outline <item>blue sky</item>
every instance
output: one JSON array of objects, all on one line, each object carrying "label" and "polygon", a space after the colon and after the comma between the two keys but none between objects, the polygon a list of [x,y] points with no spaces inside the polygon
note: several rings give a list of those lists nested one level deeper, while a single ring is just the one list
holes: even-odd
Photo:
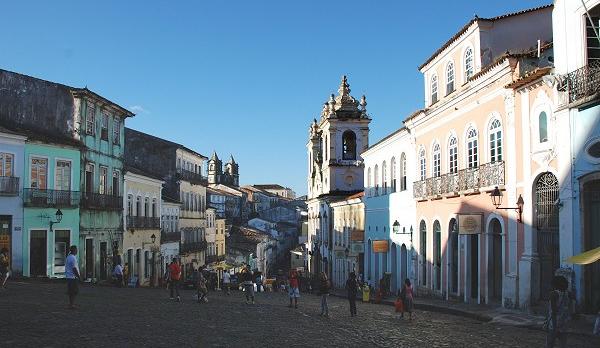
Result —
[{"label": "blue sky", "polygon": [[341,75],[348,74],[353,96],[367,95],[368,111],[372,115],[371,144],[399,127],[404,117],[423,105],[422,79],[416,67],[476,14],[483,18],[549,3],[537,0],[471,1],[328,1],[318,0],[288,1],[29,1],[4,2],[1,13],[0,68],[79,87],[86,86],[109,99],[136,112],[138,116],[127,121],[127,126],[178,142],[208,156],[215,150],[225,159],[232,153],[240,165],[242,184],[274,182],[289,186],[302,195],[306,192],[306,145],[310,120],[319,116],[322,104],[330,93],[336,92]]}]

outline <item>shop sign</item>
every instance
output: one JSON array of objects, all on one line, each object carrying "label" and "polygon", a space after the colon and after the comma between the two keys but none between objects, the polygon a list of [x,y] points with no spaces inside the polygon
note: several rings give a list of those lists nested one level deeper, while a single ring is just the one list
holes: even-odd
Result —
[{"label": "shop sign", "polygon": [[350,238],[351,238],[351,241],[364,241],[364,230],[355,229],[353,230],[352,230]]},{"label": "shop sign", "polygon": [[387,253],[388,249],[388,240],[374,240],[372,243],[373,248],[373,252],[378,253]]},{"label": "shop sign", "polygon": [[352,242],[350,246],[350,250],[352,254],[356,255],[359,254],[364,253],[364,243],[362,242]]},{"label": "shop sign", "polygon": [[458,214],[458,228],[459,234],[479,234],[483,232],[481,228],[482,224],[483,214]]}]

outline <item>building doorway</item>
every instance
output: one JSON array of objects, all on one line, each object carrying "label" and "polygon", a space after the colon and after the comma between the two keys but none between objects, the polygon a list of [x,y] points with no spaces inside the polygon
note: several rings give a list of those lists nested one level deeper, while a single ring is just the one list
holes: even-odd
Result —
[{"label": "building doorway", "polygon": [[90,279],[94,278],[94,240],[92,239],[85,239],[85,275],[86,279]]},{"label": "building doorway", "polygon": [[12,237],[12,216],[8,216],[4,215],[5,216],[0,216],[0,250],[4,248],[8,249],[8,254],[9,260],[12,260],[12,250],[11,246],[12,242],[11,243]]},{"label": "building doorway", "polygon": [[47,276],[47,235],[46,230],[32,230],[30,238],[30,277],[43,277]]},{"label": "building doorway", "polygon": [[539,176],[534,185],[534,215],[535,227],[537,231],[538,254],[540,259],[540,293],[541,299],[547,299],[549,292],[551,283],[555,270],[559,268],[559,214],[557,204],[559,197],[559,184],[556,176],[549,172],[545,172]]},{"label": "building doorway", "polygon": [[456,219],[450,219],[449,228],[449,262],[449,270],[450,292],[456,294],[458,293],[458,277],[459,271],[458,262],[459,258],[458,255],[459,251],[458,246],[458,227]]},{"label": "building doorway", "polygon": [[422,220],[420,223],[420,240],[421,262],[421,271],[420,277],[422,286],[427,286],[427,234],[426,223]]},{"label": "building doorway", "polygon": [[441,226],[438,220],[435,220],[433,224],[434,249],[433,252],[433,270],[434,280],[433,289],[437,291],[441,291],[441,269],[442,259],[441,255],[442,251],[441,246]]},{"label": "building doorway", "polygon": [[503,279],[502,266],[503,262],[502,251],[502,228],[498,219],[495,218],[490,221],[488,228],[488,260],[487,271],[489,300],[498,302],[502,300],[502,283]]},{"label": "building doorway", "polygon": [[399,285],[401,289],[403,285],[406,278],[407,280],[408,276],[408,259],[407,248],[405,244],[402,244],[400,253],[401,271],[400,283]]},{"label": "building doorway", "polygon": [[64,277],[65,273],[66,258],[69,252],[70,242],[70,230],[55,230],[54,253],[54,276]]},{"label": "building doorway", "polygon": [[[583,185],[583,228],[584,236],[583,251],[587,251],[595,248],[600,247],[600,179],[589,181]],[[583,266],[584,292],[584,307],[594,311],[600,310],[600,262],[593,262],[595,263]]]},{"label": "building doorway", "polygon": [[469,242],[469,258],[470,280],[470,297],[473,299],[478,299],[479,295],[479,269],[478,265],[479,259],[479,252],[478,247],[479,241],[479,237],[476,233],[468,236]]},{"label": "building doorway", "polygon": [[100,279],[102,280],[106,280],[107,278],[107,263],[108,259],[107,248],[108,247],[107,242],[101,242],[100,245]]}]

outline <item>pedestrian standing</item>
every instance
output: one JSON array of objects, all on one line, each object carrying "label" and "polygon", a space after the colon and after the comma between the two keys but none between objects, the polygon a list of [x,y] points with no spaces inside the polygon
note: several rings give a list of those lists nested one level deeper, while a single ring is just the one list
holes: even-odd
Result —
[{"label": "pedestrian standing", "polygon": [[245,290],[246,304],[250,303],[254,304],[254,286],[252,273],[250,271],[246,266],[242,271],[241,276],[244,292]]},{"label": "pedestrian standing", "polygon": [[573,300],[573,296],[568,290],[568,281],[562,276],[555,276],[552,281],[552,289],[549,295],[549,312],[544,327],[547,331],[546,347],[553,348],[557,338],[560,346],[562,348],[567,346],[567,337],[565,330],[570,319]]},{"label": "pedestrian standing", "polygon": [[351,317],[357,316],[356,305],[356,298],[358,293],[359,285],[356,278],[356,274],[353,272],[351,272],[346,282],[346,287],[350,308]]},{"label": "pedestrian standing", "polygon": [[167,262],[165,265],[164,282],[167,290],[168,289],[170,288],[170,271],[169,269],[170,263]]},{"label": "pedestrian standing", "polygon": [[129,270],[129,264],[127,263],[125,263],[123,270],[123,281],[126,287],[128,286],[129,282],[130,271]]},{"label": "pedestrian standing", "polygon": [[197,297],[198,303],[207,302],[208,302],[207,294],[208,295],[207,281],[203,274],[203,272],[200,268],[198,271],[196,283],[197,291]]},{"label": "pedestrian standing", "polygon": [[292,301],[294,305],[294,308],[298,309],[298,299],[300,296],[299,287],[299,283],[298,274],[296,270],[292,270],[290,273],[289,278],[289,289],[288,293],[290,300],[289,308],[293,307],[292,306]]},{"label": "pedestrian standing", "polygon": [[74,310],[75,306],[75,299],[79,291],[79,282],[81,278],[79,271],[77,257],[77,248],[74,244],[70,248],[70,252],[66,259],[65,270],[65,275],[67,282],[67,291],[69,299],[69,308]]},{"label": "pedestrian standing", "polygon": [[409,312],[409,320],[412,320],[412,315],[414,303],[414,294],[412,285],[410,279],[406,278],[404,284],[400,294],[400,298],[402,302],[402,311],[401,318],[405,317],[404,316],[404,312]]},{"label": "pedestrian standing", "polygon": [[319,293],[321,297],[321,312],[320,316],[324,316],[328,318],[329,318],[328,301],[328,299],[330,291],[330,283],[327,276],[325,272],[321,272],[320,276],[319,285]]},{"label": "pedestrian standing", "polygon": [[117,287],[121,288],[123,285],[124,280],[123,277],[123,268],[121,264],[121,261],[117,261],[117,263],[113,271],[113,275],[115,278],[115,280]]},{"label": "pedestrian standing", "polygon": [[181,274],[181,268],[177,259],[178,258],[173,258],[173,262],[169,265],[170,281],[170,299],[174,299],[174,292],[177,297],[177,302],[181,302],[179,291],[179,285]]},{"label": "pedestrian standing", "polygon": [[230,295],[230,288],[231,278],[228,270],[223,273],[223,289],[226,293],[226,295]]},{"label": "pedestrian standing", "polygon": [[9,277],[10,273],[10,257],[7,248],[3,248],[0,252],[0,288],[5,289],[6,282]]}]

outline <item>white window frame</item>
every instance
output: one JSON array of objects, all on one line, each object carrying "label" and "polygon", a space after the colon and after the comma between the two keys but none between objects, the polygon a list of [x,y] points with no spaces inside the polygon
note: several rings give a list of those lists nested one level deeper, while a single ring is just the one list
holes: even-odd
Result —
[{"label": "white window frame", "polygon": [[495,117],[489,122],[488,131],[488,145],[489,149],[488,154],[490,163],[499,162],[503,160],[503,135],[502,122],[499,118]]},{"label": "white window frame", "polygon": [[[479,134],[475,127],[471,127],[467,130],[466,145],[465,152],[466,150],[466,168],[477,168],[480,164],[478,151],[479,149],[479,145],[478,138]],[[473,148],[474,150],[471,155],[469,154],[470,148]]]},{"label": "white window frame", "polygon": [[451,61],[447,63],[445,72],[446,80],[446,95],[450,94],[456,90],[455,81],[455,70],[454,63],[455,62]]},{"label": "white window frame", "polygon": [[432,177],[440,177],[441,175],[441,148],[438,142],[435,142],[432,148]]}]

